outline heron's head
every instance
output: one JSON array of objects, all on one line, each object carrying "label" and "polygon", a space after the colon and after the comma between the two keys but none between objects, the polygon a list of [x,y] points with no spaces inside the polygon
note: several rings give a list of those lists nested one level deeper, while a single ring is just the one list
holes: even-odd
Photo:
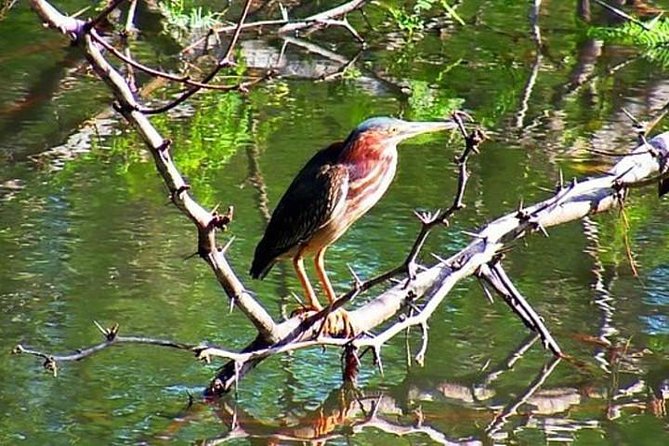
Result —
[{"label": "heron's head", "polygon": [[389,117],[375,117],[367,119],[363,122],[353,131],[349,137],[349,141],[352,142],[360,139],[386,146],[395,146],[404,140],[423,133],[433,132],[443,130],[453,129],[457,127],[456,123],[450,120],[446,121],[428,122],[411,122]]}]

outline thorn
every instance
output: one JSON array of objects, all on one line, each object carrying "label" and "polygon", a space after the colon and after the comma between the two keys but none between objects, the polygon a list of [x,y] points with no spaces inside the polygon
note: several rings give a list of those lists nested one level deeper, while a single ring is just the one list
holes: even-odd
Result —
[{"label": "thorn", "polygon": [[294,298],[299,305],[304,309],[306,309],[306,307],[300,297],[296,293],[292,292],[291,291],[290,296]]},{"label": "thorn", "polygon": [[461,231],[462,233],[471,237],[485,240],[488,237],[484,236],[483,236],[477,233],[466,231]]},{"label": "thorn", "polygon": [[113,341],[116,337],[119,331],[120,326],[118,323],[114,323],[114,325],[109,329],[108,330],[107,340],[109,341]]},{"label": "thorn", "polygon": [[532,223],[537,227],[537,229],[541,231],[546,238],[550,237],[549,236],[544,226],[538,221]]},{"label": "thorn", "polygon": [[634,127],[637,132],[642,134],[645,133],[645,127],[642,122],[641,122],[635,117],[626,109],[621,107],[621,111],[632,121]]},{"label": "thorn", "polygon": [[229,206],[225,214],[213,213],[212,218],[208,224],[208,227],[217,228],[223,231],[225,231],[232,220],[234,215],[234,206]]},{"label": "thorn", "polygon": [[220,202],[214,206],[210,212],[213,215],[215,215],[217,212],[220,206]]},{"label": "thorn", "polygon": [[417,219],[423,224],[427,224],[426,217],[425,213],[421,212],[417,210],[414,210],[413,212]]},{"label": "thorn", "polygon": [[377,366],[382,377],[384,377],[384,371],[382,361],[380,354],[380,347],[374,346],[372,350],[373,351],[374,361]]},{"label": "thorn", "polygon": [[524,200],[521,198],[517,207],[517,211],[515,217],[520,220],[523,221],[528,220],[529,216],[528,212],[524,209]]},{"label": "thorn", "polygon": [[235,302],[236,296],[234,296],[229,299],[229,314],[232,314],[233,310],[234,312]]},{"label": "thorn", "polygon": [[435,258],[438,262],[442,264],[446,264],[447,263],[446,259],[445,259],[434,253],[430,253],[431,256]]},{"label": "thorn", "polygon": [[455,110],[451,115],[452,119],[463,118],[465,118],[465,120],[470,122],[474,122],[474,118],[468,113],[466,111],[460,110]]},{"label": "thorn", "polygon": [[236,239],[235,235],[234,237],[233,235],[228,241],[219,251],[223,254],[225,254],[228,250],[232,244]]},{"label": "thorn", "polygon": [[95,320],[93,320],[93,322],[94,324],[101,333],[102,335],[106,337],[107,335],[107,330],[103,327]]},{"label": "thorn", "polygon": [[199,255],[199,252],[195,252],[193,253],[188,255],[183,258],[183,261],[186,261],[191,259]]},{"label": "thorn", "polygon": [[405,304],[411,309],[417,313],[421,313],[421,309],[417,307],[415,303],[412,301],[406,301]]},{"label": "thorn", "polygon": [[483,280],[479,280],[479,283],[482,289],[485,296],[488,300],[490,304],[494,304],[494,299],[492,294]]},{"label": "thorn", "polygon": [[160,153],[164,152],[164,151],[168,150],[172,143],[172,140],[168,138],[164,138],[162,142],[157,148],[156,146],[156,151]]},{"label": "thorn", "polygon": [[191,188],[189,184],[185,184],[174,190],[171,194],[171,200],[173,201],[179,196],[183,193],[187,191]]},{"label": "thorn", "polygon": [[350,272],[353,277],[354,281],[354,286],[357,288],[359,288],[362,283],[362,282],[359,277],[356,273],[351,265],[347,263],[347,266]]}]

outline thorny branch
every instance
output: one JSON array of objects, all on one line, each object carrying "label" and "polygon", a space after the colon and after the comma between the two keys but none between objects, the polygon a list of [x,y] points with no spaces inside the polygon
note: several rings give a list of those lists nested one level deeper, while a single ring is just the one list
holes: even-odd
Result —
[{"label": "thorny branch", "polygon": [[[248,293],[234,273],[223,253],[217,246],[215,236],[216,229],[223,229],[231,222],[232,210],[223,215],[208,211],[195,201],[189,193],[189,187],[173,163],[170,154],[170,141],[162,137],[153,126],[145,115],[140,112],[133,94],[123,78],[104,58],[97,44],[83,26],[85,22],[64,16],[44,0],[31,0],[31,5],[45,23],[84,45],[84,51],[89,62],[101,79],[106,82],[116,97],[115,109],[121,113],[136,129],[147,145],[154,158],[156,166],[170,192],[172,201],[195,225],[198,231],[198,252],[212,268],[217,278],[229,297],[254,325],[262,336],[272,340],[275,327],[275,323],[265,309]],[[234,47],[230,46],[228,53],[232,52]]]}]

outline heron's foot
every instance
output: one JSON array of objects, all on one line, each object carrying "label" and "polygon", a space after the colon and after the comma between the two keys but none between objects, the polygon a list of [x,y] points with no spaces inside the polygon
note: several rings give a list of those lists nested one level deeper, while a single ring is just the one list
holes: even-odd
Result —
[{"label": "heron's foot", "polygon": [[339,338],[350,338],[355,336],[355,331],[350,319],[348,312],[342,308],[340,308],[327,315],[322,330],[322,334],[327,336]]},{"label": "heron's foot", "polygon": [[[323,327],[319,328],[321,335],[339,338],[349,338],[355,336],[355,331],[351,322],[347,311],[343,309],[337,309],[326,316]],[[292,310],[291,317],[299,316],[303,319],[322,311],[323,308],[303,306]]]}]

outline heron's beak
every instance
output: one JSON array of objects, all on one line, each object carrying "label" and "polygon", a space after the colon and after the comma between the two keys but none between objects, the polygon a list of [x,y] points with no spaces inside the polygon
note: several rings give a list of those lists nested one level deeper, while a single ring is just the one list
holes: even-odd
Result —
[{"label": "heron's beak", "polygon": [[394,138],[397,143],[420,134],[444,130],[449,130],[457,128],[457,124],[451,120],[436,122],[412,122],[404,121],[398,132]]}]

